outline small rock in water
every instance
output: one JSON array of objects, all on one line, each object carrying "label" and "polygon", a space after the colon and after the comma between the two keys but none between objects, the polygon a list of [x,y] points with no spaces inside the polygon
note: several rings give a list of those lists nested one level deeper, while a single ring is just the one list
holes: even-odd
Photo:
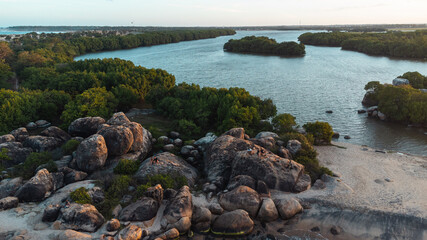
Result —
[{"label": "small rock in water", "polygon": [[389,178],[385,178],[385,181],[389,182],[393,182],[394,181]]},{"label": "small rock in water", "polygon": [[315,232],[319,232],[320,230],[321,229],[317,226],[312,228],[311,227],[310,231]]},{"label": "small rock in water", "polygon": [[326,113],[331,114],[334,112],[331,110],[327,110]]},{"label": "small rock in water", "polygon": [[370,149],[366,148],[362,148],[362,151],[368,151]]},{"label": "small rock in water", "polygon": [[341,136],[339,135],[341,134],[334,132],[332,136],[332,138],[337,139]]},{"label": "small rock in water", "polygon": [[386,154],[386,152],[382,150],[376,150],[374,151],[378,153],[382,153]]},{"label": "small rock in water", "polygon": [[344,136],[344,139],[350,139],[352,138],[348,135]]},{"label": "small rock in water", "polygon": [[358,110],[358,114],[361,114],[366,113],[366,110],[361,109],[363,110]]}]

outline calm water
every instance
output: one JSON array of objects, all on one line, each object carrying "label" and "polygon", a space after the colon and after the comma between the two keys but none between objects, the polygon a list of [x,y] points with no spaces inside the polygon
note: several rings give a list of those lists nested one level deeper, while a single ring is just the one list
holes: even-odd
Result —
[{"label": "calm water", "polygon": [[[295,41],[302,31],[240,31],[236,35],[210,39],[126,50],[90,54],[79,57],[75,60],[95,58],[120,58],[130,60],[136,64],[149,68],[159,68],[164,69],[176,76],[177,83],[183,82],[194,83],[204,86],[217,87],[242,87],[248,90],[251,94],[266,98],[272,98],[278,108],[278,112],[287,112],[297,117],[297,121],[301,125],[306,122],[319,120],[331,123],[335,131],[342,135],[351,135],[351,140],[345,140],[341,137],[339,141],[347,141],[357,144],[363,144],[380,149],[386,149],[417,154],[427,155],[427,130],[416,129],[366,118],[366,115],[358,115],[357,110],[362,108],[361,101],[365,93],[364,86],[370,81],[379,81],[383,83],[391,83],[394,78],[408,71],[418,71],[423,74],[427,75],[427,62],[421,62],[405,60],[395,60],[384,57],[374,57],[352,51],[343,51],[338,48],[306,46],[306,56],[301,58],[286,58],[270,56],[258,56],[223,52],[223,44],[232,38],[239,38],[250,35],[265,36],[281,41]],[[332,110],[334,114],[326,114],[325,110]]]}]

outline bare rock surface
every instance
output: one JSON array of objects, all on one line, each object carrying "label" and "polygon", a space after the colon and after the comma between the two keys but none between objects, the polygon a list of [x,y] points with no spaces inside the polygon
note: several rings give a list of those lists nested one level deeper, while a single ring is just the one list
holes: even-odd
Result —
[{"label": "bare rock surface", "polygon": [[65,208],[61,208],[60,217],[61,222],[64,227],[69,229],[78,230],[89,232],[95,232],[104,222],[104,218],[97,210],[93,205],[87,204],[83,204],[72,203],[69,207]]},{"label": "bare rock surface", "polygon": [[98,134],[95,134],[81,142],[77,149],[76,153],[76,157],[75,157],[78,168],[86,172],[91,172],[99,168],[103,167],[106,161],[108,154],[107,146],[103,136]]},{"label": "bare rock surface", "polygon": [[68,129],[69,134],[73,136],[88,137],[94,134],[98,131],[98,127],[106,122],[105,121],[104,119],[100,117],[86,117],[84,118],[80,118],[73,121],[70,125]]}]

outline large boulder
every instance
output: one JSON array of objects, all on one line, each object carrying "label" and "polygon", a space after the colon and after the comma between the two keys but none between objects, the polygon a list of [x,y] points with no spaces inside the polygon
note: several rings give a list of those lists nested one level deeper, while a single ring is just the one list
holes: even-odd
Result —
[{"label": "large boulder", "polygon": [[254,229],[254,223],[247,212],[241,209],[240,209],[225,213],[216,218],[212,225],[212,233],[219,235],[229,235],[236,236],[249,234]]},{"label": "large boulder", "polygon": [[223,134],[221,135],[223,136],[227,135],[237,138],[241,139],[245,139],[245,130],[242,128],[234,128],[232,129],[231,129]]},{"label": "large boulder", "polygon": [[144,158],[151,152],[152,148],[152,142],[153,138],[151,132],[144,128],[143,129],[143,139],[142,146],[140,150],[141,154],[140,158],[142,159]]},{"label": "large boulder", "polygon": [[97,133],[103,136],[107,146],[109,156],[120,156],[126,154],[131,149],[134,139],[132,132],[129,128],[122,126],[115,125],[108,127],[103,128]]},{"label": "large boulder", "polygon": [[103,135],[95,134],[81,142],[77,149],[76,153],[75,158],[78,168],[86,172],[91,172],[96,170],[104,166],[108,155],[107,145],[106,144]]},{"label": "large boulder", "polygon": [[163,199],[163,196],[164,190],[160,184],[155,185],[157,186],[149,187],[144,194],[147,197],[152,198],[158,202],[161,203]]},{"label": "large boulder", "polygon": [[288,198],[284,199],[277,199],[274,201],[277,209],[280,215],[281,219],[286,220],[291,218],[303,210],[303,209],[300,203],[294,198]]},{"label": "large boulder", "polygon": [[64,143],[69,140],[71,139],[71,137],[68,133],[61,129],[55,126],[52,126],[44,130],[40,133],[41,136],[52,137],[59,139]]},{"label": "large boulder", "polygon": [[6,210],[8,209],[17,207],[19,202],[18,198],[14,197],[8,197],[0,199],[0,210]]},{"label": "large boulder", "polygon": [[204,136],[206,137],[201,138],[194,142],[194,145],[198,147],[202,152],[205,152],[207,148],[211,143],[217,139],[217,136],[213,133],[208,133]]},{"label": "large boulder", "polygon": [[131,146],[131,147],[130,151],[134,152],[141,151],[144,145],[144,130],[141,124],[135,122],[131,122],[124,125],[126,127],[132,132],[133,136],[133,143]]},{"label": "large boulder", "polygon": [[7,149],[7,153],[6,154],[10,157],[11,161],[6,161],[4,164],[6,165],[3,167],[11,167],[11,166],[19,164],[25,161],[26,159],[33,151],[31,148],[23,147],[22,143],[18,142],[8,142],[0,144],[0,152],[3,148]]},{"label": "large boulder", "polygon": [[262,203],[259,211],[257,217],[260,221],[265,222],[271,222],[276,220],[279,216],[279,214],[275,205],[274,201],[270,198],[264,198],[262,201]]},{"label": "large boulder", "polygon": [[139,181],[143,181],[149,176],[160,174],[183,176],[187,179],[189,185],[191,186],[195,183],[197,176],[197,170],[181,158],[171,153],[165,152],[156,155],[143,161],[140,166],[135,176]]},{"label": "large boulder", "polygon": [[87,176],[88,175],[86,172],[80,171],[75,170],[68,167],[63,167],[58,170],[64,174],[64,183],[65,185],[73,183],[79,181],[84,180]]},{"label": "large boulder", "polygon": [[56,221],[59,215],[61,207],[61,205],[57,204],[53,205],[48,205],[45,209],[43,213],[42,220],[44,222],[52,222]]},{"label": "large boulder", "polygon": [[14,195],[19,198],[20,201],[29,202],[37,202],[43,200],[48,192],[52,191],[54,187],[53,179],[50,173],[46,169],[42,169],[37,172],[35,176],[34,176],[21,187],[18,190]]},{"label": "large boulder", "polygon": [[119,220],[124,221],[146,221],[151,219],[155,217],[157,213],[159,207],[159,203],[155,200],[151,198],[143,197],[143,198],[129,205],[123,209],[120,213]]},{"label": "large boulder", "polygon": [[125,228],[121,230],[117,237],[117,240],[138,240],[142,238],[143,237],[143,233],[142,229],[135,225],[130,225]]},{"label": "large boulder", "polygon": [[277,134],[273,132],[263,131],[265,132],[262,132],[258,133],[255,137],[255,139],[258,139],[270,137],[275,138],[279,138],[278,134]]},{"label": "large boulder", "polygon": [[11,134],[5,134],[7,135],[0,136],[0,144],[8,142],[15,142],[15,137]]},{"label": "large boulder", "polygon": [[308,174],[304,174],[297,180],[299,181],[295,184],[294,189],[295,192],[302,192],[307,190],[311,188],[311,178]]},{"label": "large boulder", "polygon": [[[192,195],[188,186],[184,186],[179,190],[177,194],[174,198],[170,200],[164,211],[163,220],[166,229],[176,228],[182,233],[188,231],[191,226],[191,219],[193,211]],[[185,222],[188,224],[181,224]],[[186,227],[181,227],[184,225]]]},{"label": "large boulder", "polygon": [[54,137],[38,136],[30,136],[23,142],[24,147],[28,147],[32,149],[37,152],[51,151],[59,147],[63,144],[63,140]]},{"label": "large boulder", "polygon": [[130,121],[126,115],[122,112],[116,112],[118,113],[114,113],[112,117],[107,121],[107,124],[112,125],[124,125],[130,123]]},{"label": "large boulder", "polygon": [[65,228],[71,229],[79,231],[79,230],[89,232],[95,232],[99,227],[103,225],[104,221],[104,218],[97,210],[93,205],[87,204],[82,205],[76,203],[72,203],[69,207],[65,208],[61,208],[60,220]]},{"label": "large boulder", "polygon": [[17,129],[16,129],[10,132],[11,135],[13,135],[16,141],[21,142],[25,141],[25,140],[29,135],[29,134],[26,128],[22,127]]},{"label": "large boulder", "polygon": [[247,175],[240,175],[233,177],[229,182],[226,189],[231,190],[232,190],[240,186],[246,186],[252,189],[256,189],[257,183],[255,179]]},{"label": "large boulder", "polygon": [[68,229],[64,231],[62,231],[61,230],[56,239],[61,240],[92,240],[92,236],[88,234]]},{"label": "large boulder", "polygon": [[300,149],[301,151],[302,146],[301,142],[300,142],[297,140],[289,140],[287,143],[286,149],[288,149],[290,153],[291,153],[293,157],[294,156],[299,152]]},{"label": "large boulder", "polygon": [[273,189],[290,192],[294,190],[294,186],[298,181],[304,170],[304,166],[291,160],[282,158],[259,147],[255,147],[255,151],[258,153],[253,153],[246,151],[241,151],[236,154],[233,161],[231,177],[246,174],[257,180],[261,180],[265,182],[270,189]]},{"label": "large boulder", "polygon": [[233,137],[229,135],[223,135],[210,144],[206,151],[206,155],[204,159],[205,163],[205,171],[207,174],[208,181],[212,181],[220,179],[219,187],[225,187],[231,174],[233,161],[238,151],[246,151],[255,147],[254,143],[238,138]]},{"label": "large boulder", "polygon": [[105,121],[104,119],[100,117],[86,117],[84,118],[79,118],[73,121],[68,128],[68,130],[69,134],[73,136],[88,137],[94,134],[98,131],[98,127],[106,122]]},{"label": "large boulder", "polygon": [[10,196],[13,196],[18,189],[22,186],[23,182],[22,178],[20,177],[16,178],[10,179],[5,179],[0,182],[0,199]]},{"label": "large boulder", "polygon": [[409,85],[410,83],[408,79],[402,78],[395,78],[392,82],[393,85],[396,86],[405,85]]},{"label": "large boulder", "polygon": [[192,228],[198,232],[205,232],[209,231],[211,223],[212,215],[210,210],[204,207],[194,207],[192,217]]},{"label": "large boulder", "polygon": [[362,101],[362,105],[364,105],[366,107],[371,107],[377,105],[378,105],[378,101],[374,90],[368,90],[365,94],[363,99]]},{"label": "large boulder", "polygon": [[267,149],[272,150],[275,148],[276,144],[276,142],[275,138],[271,137],[262,137],[264,138],[254,139],[250,139],[250,141],[257,145]]},{"label": "large boulder", "polygon": [[232,211],[238,209],[242,209],[248,212],[250,216],[255,217],[260,207],[261,201],[260,197],[256,191],[246,186],[240,186],[235,189],[231,191],[221,195],[219,198],[219,202],[224,209],[228,211]]}]

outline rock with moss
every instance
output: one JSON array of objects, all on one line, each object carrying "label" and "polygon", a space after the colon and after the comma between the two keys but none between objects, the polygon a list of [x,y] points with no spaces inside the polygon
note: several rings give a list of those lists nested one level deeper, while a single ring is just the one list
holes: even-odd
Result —
[{"label": "rock with moss", "polygon": [[142,162],[135,176],[139,182],[143,182],[148,179],[149,176],[159,175],[160,174],[164,175],[177,176],[183,176],[186,178],[189,185],[193,186],[196,181],[198,175],[198,171],[184,160],[181,158],[171,153],[165,152],[166,153],[161,153],[149,158]]},{"label": "rock with moss", "polygon": [[228,236],[243,236],[251,233],[254,228],[254,223],[247,212],[241,209],[240,209],[225,213],[216,218],[212,225],[212,233],[217,235]]},{"label": "rock with moss", "polygon": [[3,163],[5,167],[9,167],[25,162],[25,161],[29,155],[33,152],[33,151],[34,150],[28,147],[24,147],[22,143],[18,142],[8,142],[0,144],[0,152],[5,151],[5,153],[10,159],[10,161],[7,161]]}]

